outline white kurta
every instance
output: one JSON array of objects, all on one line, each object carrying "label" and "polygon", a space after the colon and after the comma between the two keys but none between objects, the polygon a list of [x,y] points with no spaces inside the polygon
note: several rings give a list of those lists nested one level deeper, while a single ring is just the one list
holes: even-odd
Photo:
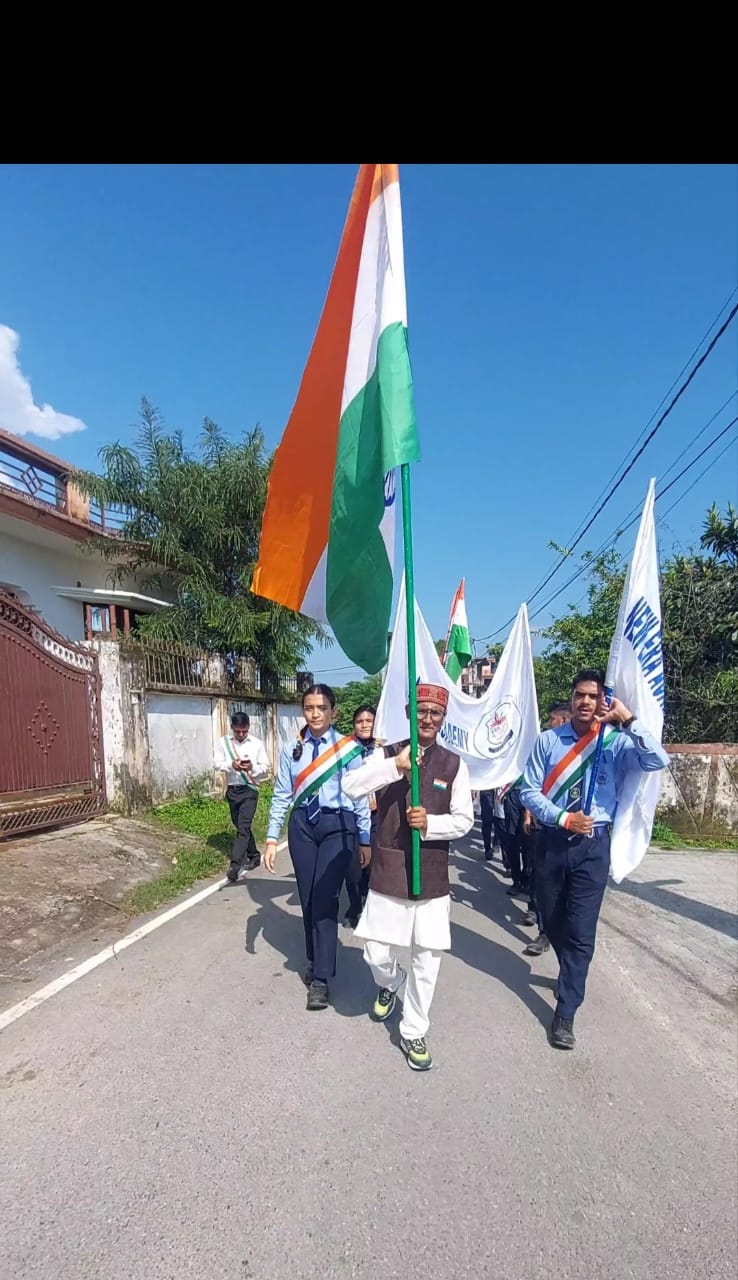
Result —
[{"label": "white kurta", "polygon": [[[450,899],[448,895],[431,899],[410,900],[377,893],[370,888],[365,906],[355,933],[355,937],[393,945],[441,951],[450,949]],[[443,815],[428,815],[425,840],[451,840],[460,838],[470,830],[474,823],[473,805],[467,766],[459,759],[459,768],[451,788],[450,813]],[[381,789],[397,781],[398,773],[394,757],[386,757],[381,747],[360,767],[347,776],[343,787],[354,799]]]}]

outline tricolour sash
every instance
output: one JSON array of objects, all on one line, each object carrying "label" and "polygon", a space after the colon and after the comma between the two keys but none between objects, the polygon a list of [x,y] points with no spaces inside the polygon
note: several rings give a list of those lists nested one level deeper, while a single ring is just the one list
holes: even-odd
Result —
[{"label": "tricolour sash", "polygon": [[[541,790],[553,803],[562,803],[562,798],[582,779],[594,756],[597,746],[599,731],[599,725],[580,737],[564,756],[556,763],[544,779]],[[603,750],[616,738],[617,730],[607,727],[603,736]]]},{"label": "tricolour sash", "polygon": [[352,735],[342,737],[303,769],[293,781],[293,805],[296,806],[304,802],[319,790],[322,785],[340,769],[361,754],[362,746]]},{"label": "tricolour sash", "polygon": [[[222,740],[224,744],[226,752],[230,757],[232,762],[240,761],[242,759],[235,750],[233,743],[229,735],[225,735]],[[258,784],[250,779],[244,774],[240,773],[242,781],[240,785],[246,786],[258,791]],[[235,769],[234,772],[240,772]]]}]

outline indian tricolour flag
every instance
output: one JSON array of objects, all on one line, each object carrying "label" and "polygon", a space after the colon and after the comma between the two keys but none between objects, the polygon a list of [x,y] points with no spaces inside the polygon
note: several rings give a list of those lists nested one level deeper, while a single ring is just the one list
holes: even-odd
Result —
[{"label": "indian tricolour flag", "polygon": [[454,683],[458,683],[462,670],[466,668],[471,660],[472,654],[465,599],[465,580],[462,579],[456,592],[452,606],[443,658],[443,666],[449,677]]},{"label": "indian tricolour flag", "polygon": [[393,589],[395,468],[419,458],[408,345],[403,245],[398,166],[394,164],[362,164],[359,171],[324,308],[295,404],[273,462],[252,591],[329,625],[346,656],[372,674],[386,663]]}]

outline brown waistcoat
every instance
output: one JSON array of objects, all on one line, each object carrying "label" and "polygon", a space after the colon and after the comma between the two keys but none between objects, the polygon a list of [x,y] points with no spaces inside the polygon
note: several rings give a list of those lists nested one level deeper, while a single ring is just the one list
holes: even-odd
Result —
[{"label": "brown waistcoat", "polygon": [[[410,788],[408,779],[398,777],[397,781],[377,792],[377,824],[370,871],[370,886],[373,891],[397,898],[412,898],[412,838],[405,811],[410,803]],[[450,812],[452,786],[458,772],[459,757],[436,742],[425,750],[419,772],[420,788],[420,803],[430,815],[444,815]],[[422,841],[421,846],[421,900],[449,895],[448,841]],[[386,756],[396,756],[406,743],[397,743],[383,748]]]}]

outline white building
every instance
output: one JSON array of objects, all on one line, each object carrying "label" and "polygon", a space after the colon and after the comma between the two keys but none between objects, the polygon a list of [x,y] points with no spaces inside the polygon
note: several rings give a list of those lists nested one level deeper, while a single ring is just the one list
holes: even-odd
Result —
[{"label": "white building", "polygon": [[75,641],[130,633],[137,616],[167,607],[167,601],[150,597],[133,576],[112,585],[112,565],[91,548],[94,534],[103,533],[114,539],[121,518],[84,498],[69,480],[70,465],[9,433],[0,429],[0,588],[40,613],[54,630]]}]

